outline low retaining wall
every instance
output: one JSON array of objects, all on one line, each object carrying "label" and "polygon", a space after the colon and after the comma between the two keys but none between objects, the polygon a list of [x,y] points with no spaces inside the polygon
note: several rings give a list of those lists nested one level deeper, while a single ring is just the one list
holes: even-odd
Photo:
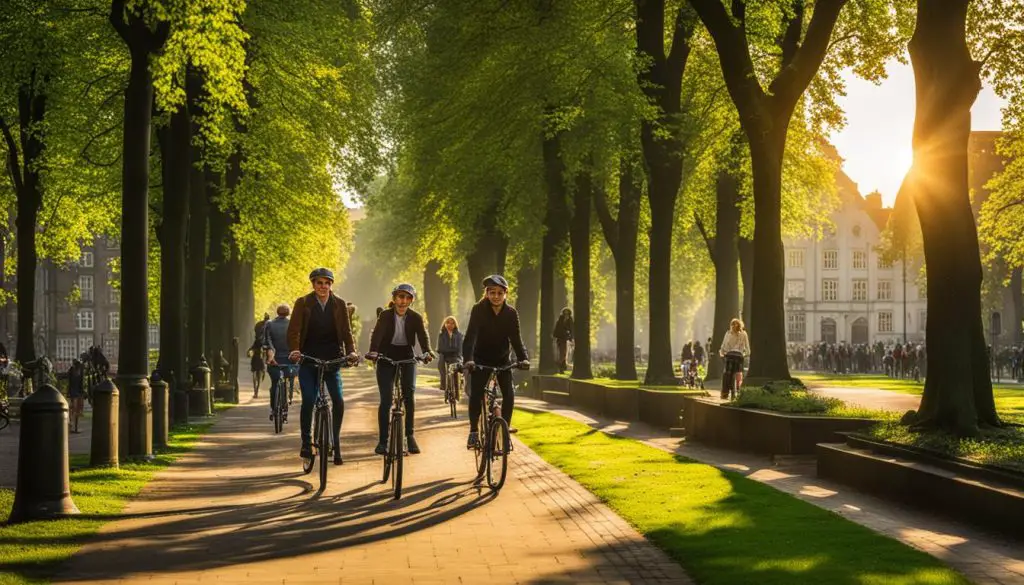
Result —
[{"label": "low retaining wall", "polygon": [[795,415],[727,406],[700,397],[684,396],[683,424],[688,437],[716,447],[762,454],[799,455],[814,455],[818,443],[842,441],[836,433],[857,430],[873,424],[874,420]]},{"label": "low retaining wall", "polygon": [[940,467],[916,460],[912,454],[908,457],[895,457],[890,454],[876,454],[872,450],[844,444],[822,444],[817,447],[818,475],[888,499],[898,501],[970,523],[1009,534],[1019,538],[1024,537],[1024,493],[1019,487],[995,481],[976,472],[973,466],[946,462]]},{"label": "low retaining wall", "polygon": [[618,388],[587,381],[575,380],[562,377],[534,375],[523,394],[538,399],[564,404],[560,395],[551,394],[546,398],[544,394],[556,392],[568,394],[568,404],[577,409],[594,415],[626,421],[640,421],[654,426],[666,428],[678,427],[686,395],[680,392],[667,391],[642,388]]}]

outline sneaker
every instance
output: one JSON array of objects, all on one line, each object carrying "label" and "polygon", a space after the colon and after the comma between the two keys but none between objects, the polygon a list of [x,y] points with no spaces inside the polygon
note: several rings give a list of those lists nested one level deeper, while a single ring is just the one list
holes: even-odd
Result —
[{"label": "sneaker", "polygon": [[417,454],[422,453],[415,439],[414,435],[407,435],[407,449],[410,454]]},{"label": "sneaker", "polygon": [[509,429],[509,433],[512,434],[518,433],[519,429],[510,425],[508,431]]},{"label": "sneaker", "polygon": [[312,451],[310,446],[306,445],[300,449],[300,457],[306,459],[312,458]]},{"label": "sneaker", "polygon": [[387,445],[383,442],[379,442],[376,446],[374,452],[378,455],[387,455]]},{"label": "sneaker", "polygon": [[479,441],[478,432],[470,432],[468,437],[467,444],[467,449],[470,450],[474,449],[479,448]]}]

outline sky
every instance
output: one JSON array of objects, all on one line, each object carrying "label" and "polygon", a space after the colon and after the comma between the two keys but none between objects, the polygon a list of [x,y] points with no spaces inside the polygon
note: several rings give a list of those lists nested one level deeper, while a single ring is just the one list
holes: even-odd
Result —
[{"label": "sky", "polygon": [[[844,160],[843,169],[857,185],[862,195],[877,190],[883,195],[883,205],[891,206],[912,159],[911,142],[915,104],[913,71],[910,65],[894,61],[889,64],[889,76],[879,86],[846,73],[847,95],[838,99],[839,106],[846,112],[847,124],[845,128],[831,134],[830,139]],[[1002,128],[1000,108],[1006,103],[996,96],[989,87],[984,87],[972,110],[972,130],[998,130]]]}]

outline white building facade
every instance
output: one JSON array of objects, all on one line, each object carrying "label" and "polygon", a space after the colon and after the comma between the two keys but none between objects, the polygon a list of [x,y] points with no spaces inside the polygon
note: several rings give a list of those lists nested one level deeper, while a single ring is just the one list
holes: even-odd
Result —
[{"label": "white building facade", "polygon": [[862,198],[854,189],[841,189],[842,206],[833,213],[834,229],[816,239],[785,239],[785,306],[787,329],[787,341],[795,343],[826,343],[868,344],[924,340],[927,304],[924,288],[915,286],[919,267],[911,265],[904,271],[901,262],[886,263],[877,249],[891,209],[882,209],[881,194],[874,193]]}]

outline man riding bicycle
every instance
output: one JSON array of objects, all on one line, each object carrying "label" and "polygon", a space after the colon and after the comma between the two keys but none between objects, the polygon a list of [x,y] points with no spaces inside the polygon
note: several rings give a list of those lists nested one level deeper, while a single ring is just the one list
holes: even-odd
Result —
[{"label": "man riding bicycle", "polygon": [[[527,351],[522,340],[518,312],[506,302],[509,287],[506,279],[500,275],[490,275],[481,282],[485,290],[484,297],[472,308],[463,347],[463,354],[466,359],[465,366],[471,373],[470,386],[470,431],[466,447],[472,449],[479,443],[478,426],[486,384],[489,378],[489,372],[473,370],[476,363],[492,367],[502,367],[510,364],[510,345],[524,369],[529,368]],[[511,370],[498,373],[497,379],[502,393],[502,418],[509,423],[511,432],[517,432],[510,424],[514,405],[514,390]]]},{"label": "man riding bicycle", "polygon": [[[421,349],[426,356],[425,363],[431,361],[432,353],[422,316],[410,308],[417,292],[411,284],[403,283],[396,285],[392,291],[392,306],[380,312],[372,333],[369,352],[367,358],[374,361],[381,355],[393,361],[409,360],[414,357],[413,344],[418,341]],[[381,399],[378,411],[379,441],[375,449],[377,455],[387,454],[387,441],[389,414],[393,398],[394,379],[397,369],[394,364],[381,360],[377,363],[376,374]],[[414,428],[416,363],[401,364],[401,388],[406,412],[405,423],[406,444],[410,454],[417,454],[421,452],[414,436]]]},{"label": "man riding bicycle", "polygon": [[[317,268],[310,273],[309,278],[314,291],[296,300],[287,331],[287,345],[290,351],[288,355],[290,361],[297,364],[303,354],[322,360],[332,360],[345,355],[350,363],[356,363],[358,359],[353,340],[346,302],[332,292],[334,273],[328,268]],[[309,364],[299,364],[299,378],[302,401],[300,413],[301,446],[300,457],[311,458],[311,429],[313,408],[319,395],[317,367]],[[340,433],[344,412],[340,369],[324,373],[323,379],[332,402],[334,462],[338,466],[343,462],[340,450]]]},{"label": "man riding bicycle", "polygon": [[[286,378],[294,378],[292,371],[294,367],[293,363],[289,358],[289,350],[287,336],[289,324],[290,307],[283,303],[276,309],[277,317],[273,320],[268,322],[263,329],[263,338],[261,344],[267,355],[268,372],[270,377],[270,415],[272,420],[277,408],[277,385],[282,376]],[[287,420],[287,408],[285,407],[284,420]]]}]

